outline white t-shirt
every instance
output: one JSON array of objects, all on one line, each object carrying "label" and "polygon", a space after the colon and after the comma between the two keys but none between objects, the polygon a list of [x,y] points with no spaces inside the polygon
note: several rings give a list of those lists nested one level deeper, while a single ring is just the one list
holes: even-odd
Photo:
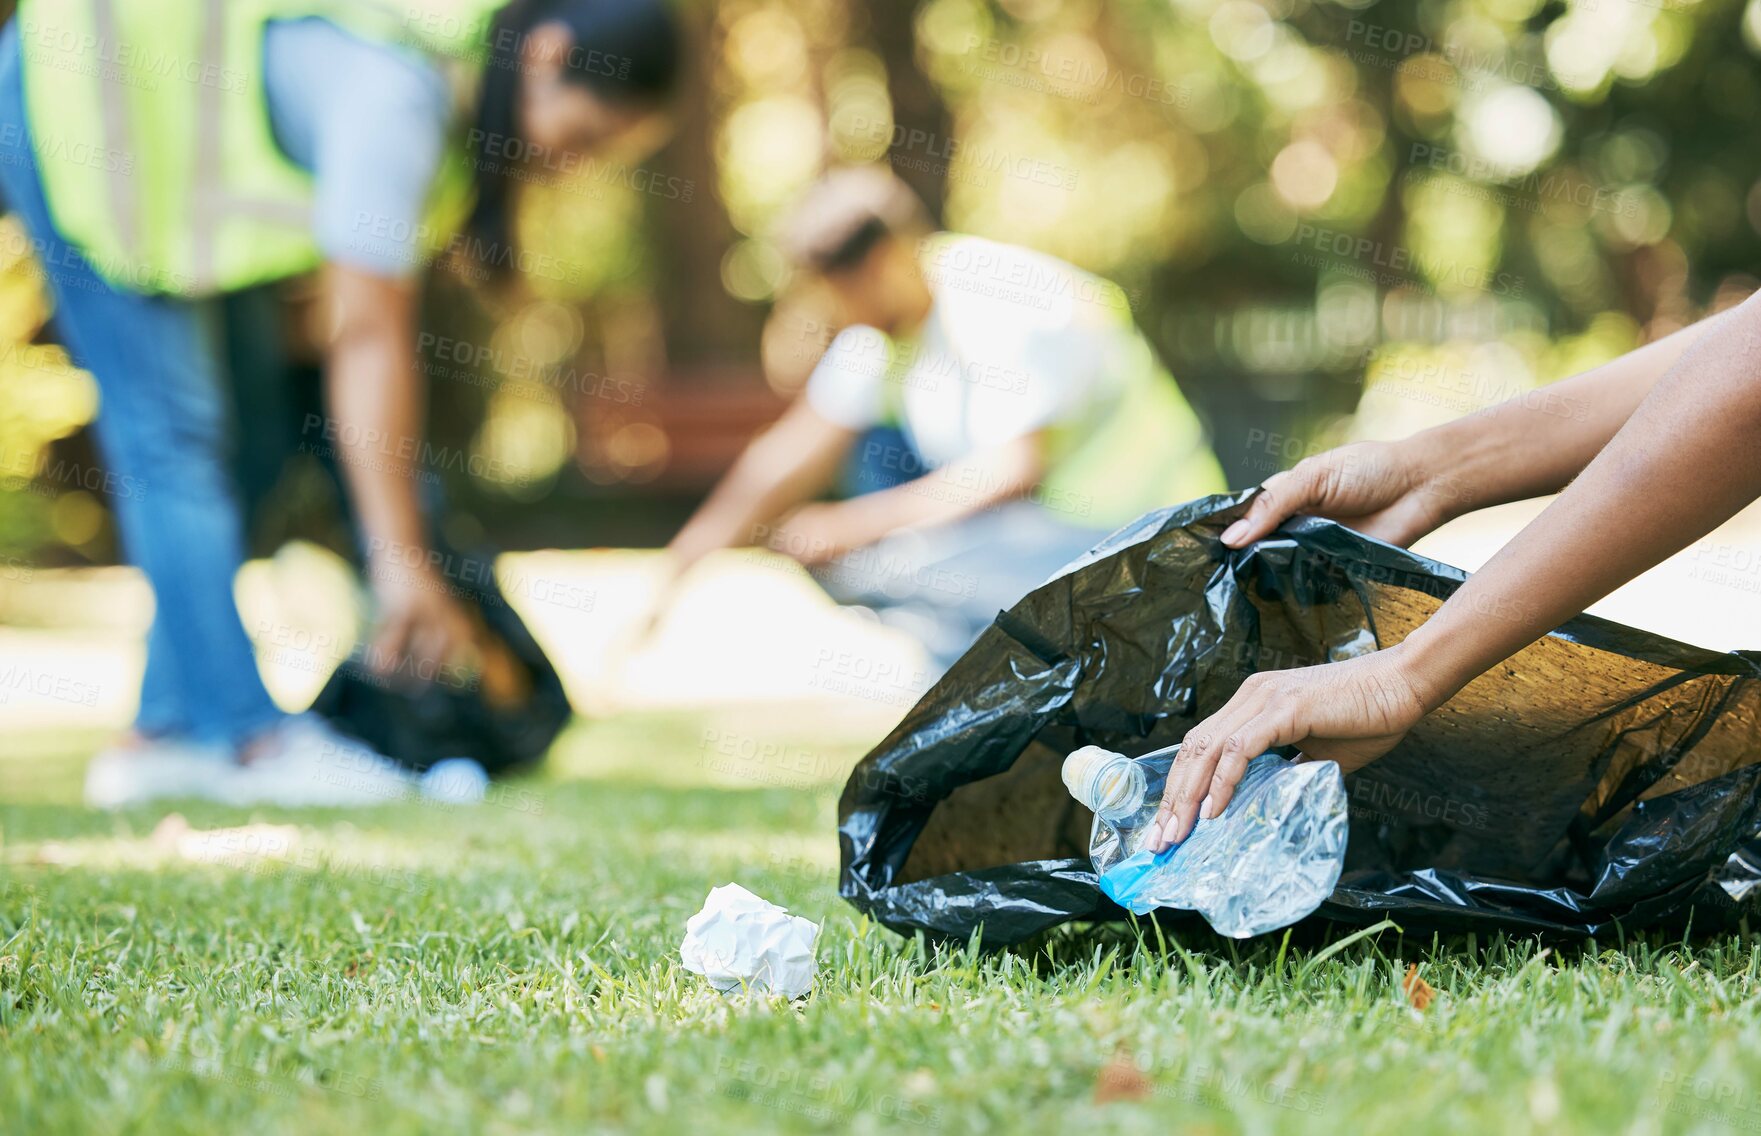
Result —
[{"label": "white t-shirt", "polygon": [[857,431],[891,421],[901,426],[931,469],[1054,425],[1102,415],[1119,396],[1127,355],[1141,343],[1124,313],[1124,294],[1111,284],[1045,254],[979,238],[940,233],[923,241],[919,255],[932,296],[931,310],[916,335],[895,341],[873,327],[855,325],[838,333],[809,379],[805,392],[809,405],[825,419]]}]

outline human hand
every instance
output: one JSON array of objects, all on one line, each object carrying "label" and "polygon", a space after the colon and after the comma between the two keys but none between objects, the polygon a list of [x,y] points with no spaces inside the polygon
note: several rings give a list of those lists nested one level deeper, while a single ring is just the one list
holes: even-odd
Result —
[{"label": "human hand", "polygon": [[1243,517],[1223,531],[1222,542],[1233,548],[1242,548],[1269,535],[1278,525],[1295,514],[1312,515],[1338,521],[1375,538],[1404,547],[1462,511],[1467,495],[1458,481],[1439,469],[1426,468],[1413,448],[1401,443],[1359,442],[1318,454],[1266,480]]},{"label": "human hand", "polygon": [[684,579],[691,570],[708,552],[689,548],[668,546],[660,555],[654,574],[652,587],[640,602],[634,616],[615,639],[611,652],[615,658],[626,658],[645,650],[655,638],[678,597],[685,590]]},{"label": "human hand", "polygon": [[476,620],[449,594],[444,580],[428,569],[412,569],[402,566],[372,573],[377,610],[367,656],[370,669],[383,676],[404,670],[431,681],[439,678],[445,668],[470,660],[476,655],[478,630]]},{"label": "human hand", "polygon": [[1198,818],[1210,819],[1223,812],[1250,760],[1275,746],[1298,745],[1305,759],[1334,760],[1346,773],[1370,763],[1393,748],[1428,711],[1398,645],[1357,659],[1291,670],[1252,674],[1223,707],[1188,730],[1167,780],[1163,802],[1150,827],[1146,847],[1158,852],[1186,838]]},{"label": "human hand", "polygon": [[864,542],[851,532],[844,509],[838,504],[815,504],[803,505],[768,534],[767,546],[809,567],[829,562]]}]

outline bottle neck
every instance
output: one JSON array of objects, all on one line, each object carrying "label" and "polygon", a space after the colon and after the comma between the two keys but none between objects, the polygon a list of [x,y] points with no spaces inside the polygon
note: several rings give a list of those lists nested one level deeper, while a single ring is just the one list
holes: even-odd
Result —
[{"label": "bottle neck", "polygon": [[1062,777],[1072,796],[1092,812],[1106,820],[1118,820],[1130,816],[1137,810],[1146,789],[1146,781],[1143,771],[1135,761],[1122,755],[1091,746],[1076,751],[1066,758]]}]

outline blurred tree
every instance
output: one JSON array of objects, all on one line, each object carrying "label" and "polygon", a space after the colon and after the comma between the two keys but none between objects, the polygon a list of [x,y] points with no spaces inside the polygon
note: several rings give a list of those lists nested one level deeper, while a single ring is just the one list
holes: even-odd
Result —
[{"label": "blurred tree", "polygon": [[[880,4],[868,10],[872,26],[872,38],[884,67],[895,134],[947,141],[953,139],[951,118],[937,88],[930,80],[920,61],[916,26],[921,4],[907,3]],[[936,219],[943,217],[945,168],[934,163],[900,163],[894,172],[920,196]]]},{"label": "blurred tree", "polygon": [[[711,67],[693,66],[685,68],[674,114],[676,133],[652,161],[657,173],[690,187],[690,201],[656,199],[649,202],[649,226],[655,260],[656,298],[660,307],[668,364],[688,370],[694,365],[752,359],[763,312],[740,302],[722,285],[722,261],[739,236],[721,203],[713,135],[716,124]],[[689,5],[679,9],[687,34],[689,58],[710,60],[725,50],[725,37],[714,5]]]},{"label": "blurred tree", "polygon": [[[1245,485],[1347,436],[1390,435],[1463,413],[1589,366],[1753,291],[1761,255],[1761,0],[949,0],[869,6],[850,0],[705,0],[682,7],[694,53],[669,144],[635,172],[608,159],[555,191],[533,192],[520,230],[571,266],[567,280],[532,279],[526,298],[474,307],[444,288],[430,319],[481,357],[471,367],[436,359],[436,435],[521,473],[512,483],[465,480],[454,497],[488,524],[567,541],[664,538],[668,517],[631,491],[684,497],[699,490],[775,402],[757,367],[762,323],[790,282],[768,230],[778,211],[829,162],[889,161],[954,228],[1037,247],[1122,282],[1139,317],[1210,424],[1232,480]],[[37,380],[38,279],[17,264],[0,274],[9,365],[0,369],[0,414],[11,433],[0,540],[101,559],[110,547],[91,521],[102,495],[45,476],[90,412],[74,371]],[[778,392],[798,385],[826,328],[809,313],[766,343]],[[628,502],[628,524],[594,529]]]}]

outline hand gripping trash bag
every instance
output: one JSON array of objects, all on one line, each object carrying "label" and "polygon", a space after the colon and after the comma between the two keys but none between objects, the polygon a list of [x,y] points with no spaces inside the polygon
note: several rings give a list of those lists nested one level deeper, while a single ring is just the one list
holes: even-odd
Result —
[{"label": "hand gripping trash bag", "polygon": [[[1256,671],[1308,666],[1398,642],[1455,591],[1465,573],[1326,521],[1302,517],[1247,550],[1227,550],[1217,538],[1249,496],[1214,496],[1142,517],[1003,613],[853,772],[840,800],[841,894],[894,931],[1014,943],[1063,921],[1123,918],[1099,891],[1086,851],[1092,816],[1067,794],[1059,775],[1062,756],[1087,743],[1134,755],[1173,743]],[[1619,927],[1729,928],[1761,902],[1761,655],[1707,651],[1595,617],[1579,616],[1473,682],[1379,761],[1346,778],[1350,815],[1344,874],[1313,917],[1361,924],[1392,916],[1407,930],[1497,928],[1589,935]]]},{"label": "hand gripping trash bag", "polygon": [[388,680],[375,674],[356,656],[339,665],[310,708],[339,729],[420,773],[449,758],[464,757],[475,761],[492,777],[514,773],[539,765],[572,714],[560,675],[503,593],[493,574],[493,551],[456,552],[437,534],[432,543],[448,564],[470,565],[454,572],[453,598],[482,619],[483,628],[504,644],[527,692],[512,705],[498,706],[477,681],[459,673],[458,680],[427,681],[419,674],[399,674]]}]

